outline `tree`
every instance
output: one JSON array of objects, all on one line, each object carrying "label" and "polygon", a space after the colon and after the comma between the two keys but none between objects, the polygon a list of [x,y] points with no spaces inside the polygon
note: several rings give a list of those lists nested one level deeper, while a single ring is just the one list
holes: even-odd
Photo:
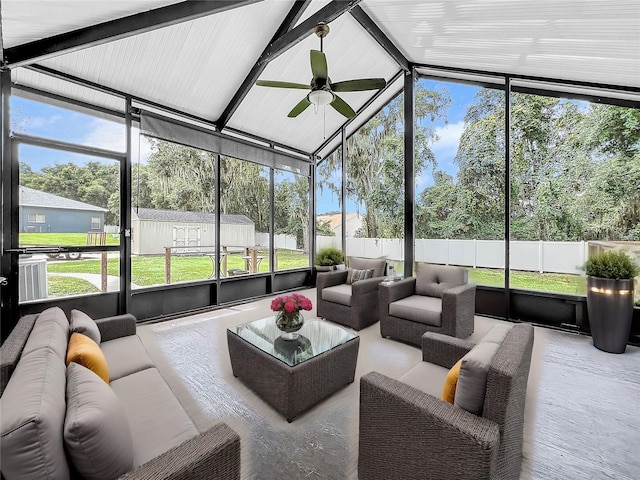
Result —
[{"label": "tree", "polygon": [[[346,163],[347,183],[346,187],[347,195],[364,208],[363,230],[366,237],[402,236],[404,228],[403,175],[404,154],[403,147],[404,120],[403,111],[403,96],[399,95],[347,140],[347,154]],[[428,117],[433,121],[437,118],[445,118],[445,110],[450,101],[448,94],[445,90],[426,90],[421,83],[416,83],[415,96],[416,125],[415,132],[415,172],[420,173],[427,163],[435,164],[435,158],[428,146],[436,139],[435,130],[421,121]],[[326,159],[328,172],[336,171],[339,164],[339,155],[332,155]],[[329,179],[326,175],[320,179],[329,184],[335,191],[339,191],[340,183],[335,179]]]},{"label": "tree", "polygon": [[276,182],[274,196],[275,194],[275,208],[274,215],[275,233],[295,236],[298,248],[302,248],[306,254],[309,250],[309,179],[301,175],[294,175],[293,181],[286,179]]}]

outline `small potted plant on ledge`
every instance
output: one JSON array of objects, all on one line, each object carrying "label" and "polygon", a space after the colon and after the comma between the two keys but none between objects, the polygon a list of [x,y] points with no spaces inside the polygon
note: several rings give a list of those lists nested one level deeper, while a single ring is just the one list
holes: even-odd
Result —
[{"label": "small potted plant on ledge", "polygon": [[630,257],[622,251],[607,251],[592,256],[586,263],[587,285],[587,305],[590,328],[594,344],[598,349],[612,353],[624,353],[629,337],[633,313],[634,277],[638,275],[640,270]]},{"label": "small potted plant on ledge", "polygon": [[343,253],[340,249],[329,247],[320,250],[316,255],[315,260],[316,270],[319,272],[324,272],[334,270],[338,264],[339,265],[343,263]]}]

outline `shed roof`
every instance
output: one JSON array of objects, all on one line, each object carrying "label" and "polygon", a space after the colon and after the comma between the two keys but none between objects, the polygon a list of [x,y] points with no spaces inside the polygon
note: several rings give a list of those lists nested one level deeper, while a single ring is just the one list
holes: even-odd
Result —
[{"label": "shed roof", "polygon": [[60,196],[37,190],[23,186],[19,186],[20,206],[28,206],[32,207],[90,211],[99,212],[108,212],[108,209],[92,205]]},{"label": "shed roof", "polygon": [[[216,220],[216,214],[214,213],[155,209],[143,208],[134,208],[133,213],[139,220],[148,221],[176,222],[197,223],[205,223],[214,224]],[[232,214],[221,214],[220,219],[220,224],[249,225],[255,224],[251,219],[244,215]]]},{"label": "shed roof", "polygon": [[[122,110],[123,98],[90,92],[74,82],[79,79],[133,96],[134,106],[162,105],[208,122],[229,133],[242,132],[310,154],[326,154],[340,142],[332,136],[346,126],[359,125],[403,88],[403,72],[415,67],[428,74],[439,68],[512,75],[528,81],[577,81],[581,88],[598,89],[606,96],[612,87],[620,87],[635,100],[640,94],[640,2],[636,0],[562,0],[530,2],[514,0],[374,0],[229,0],[209,1],[143,0],[116,1],[34,0],[3,0],[0,5],[4,66],[11,68],[14,83]],[[338,81],[364,77],[382,77],[393,84],[379,95],[372,91],[343,93],[343,97],[360,115],[351,123],[331,108],[308,109],[295,119],[286,115],[305,95],[306,91],[254,86],[257,78],[304,83],[310,82],[309,50],[321,47],[312,27],[321,19],[329,23],[331,31],[324,44],[331,80]],[[75,81],[62,81],[59,75]]]}]

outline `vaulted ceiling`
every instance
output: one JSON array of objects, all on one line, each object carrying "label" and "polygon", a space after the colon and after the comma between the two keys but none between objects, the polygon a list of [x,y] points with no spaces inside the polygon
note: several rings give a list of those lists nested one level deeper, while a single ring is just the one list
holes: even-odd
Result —
[{"label": "vaulted ceiling", "polygon": [[[3,65],[11,69],[13,83],[120,110],[121,101],[59,78],[78,78],[132,96],[142,104],[159,104],[217,125],[223,131],[244,132],[305,153],[327,153],[339,142],[331,136],[347,123],[352,131],[402,89],[404,72],[416,66],[451,68],[553,80],[576,81],[583,85],[617,87],[640,96],[640,2],[636,0],[565,0],[527,2],[512,0],[366,0],[358,1],[230,0],[178,2],[174,0],[100,0],[79,2],[74,0],[2,0],[1,7]],[[320,21],[327,21],[331,30],[323,43],[332,82],[364,77],[383,77],[391,84],[383,91],[348,92],[340,95],[361,115],[352,123],[330,107],[308,108],[295,119],[286,116],[307,92],[255,86],[256,79],[279,80],[309,84],[311,77],[309,51],[321,45],[312,28]]]}]

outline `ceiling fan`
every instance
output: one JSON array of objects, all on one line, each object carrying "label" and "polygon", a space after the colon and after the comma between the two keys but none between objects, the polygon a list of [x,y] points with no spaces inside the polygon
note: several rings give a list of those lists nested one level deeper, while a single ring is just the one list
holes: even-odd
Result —
[{"label": "ceiling fan", "polygon": [[346,92],[376,90],[386,87],[386,81],[382,78],[371,78],[350,80],[333,83],[329,77],[326,57],[323,51],[323,38],[329,34],[329,26],[321,22],[316,26],[314,31],[320,39],[320,50],[310,50],[310,60],[313,77],[309,85],[299,83],[264,80],[257,80],[255,85],[270,87],[312,90],[287,114],[291,118],[296,117],[312,104],[317,108],[319,106],[330,105],[341,114],[348,118],[355,117],[356,113],[336,92]]}]

